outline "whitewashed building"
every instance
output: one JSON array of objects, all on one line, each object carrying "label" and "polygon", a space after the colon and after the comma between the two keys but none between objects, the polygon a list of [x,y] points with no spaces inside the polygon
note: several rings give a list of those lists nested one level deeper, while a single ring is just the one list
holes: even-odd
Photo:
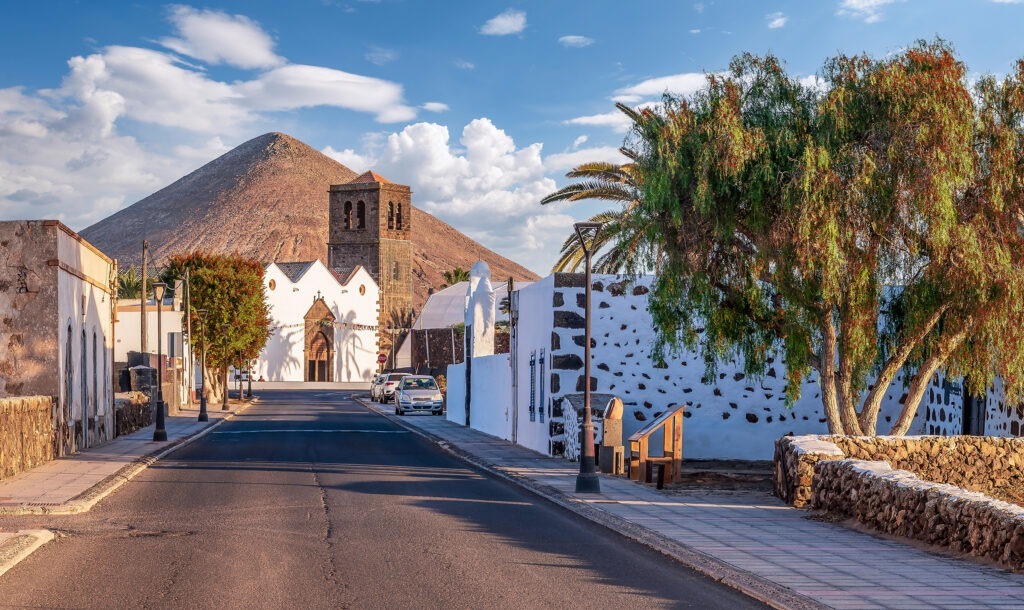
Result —
[{"label": "whitewashed building", "polygon": [[264,280],[273,326],[271,335],[254,369],[253,379],[271,382],[284,381],[369,382],[378,369],[378,314],[380,290],[370,274],[361,266],[355,267],[347,277],[340,277],[317,260],[308,262],[272,263],[265,268]]},{"label": "whitewashed building", "polygon": [[112,371],[114,284],[116,277],[116,263],[63,224],[55,220],[0,222],[0,331],[0,397],[36,396],[51,397],[54,403],[53,424],[54,456],[61,456],[111,439],[114,433]]},{"label": "whitewashed building", "polygon": [[[198,374],[189,355],[193,353],[198,358],[198,349],[192,352],[184,322],[183,300],[179,296],[182,291],[178,290],[174,297],[166,297],[161,305],[158,324],[156,300],[151,298],[146,301],[146,319],[147,355],[139,362],[142,346],[142,306],[141,299],[119,299],[117,307],[114,360],[118,368],[142,364],[157,367],[156,357],[159,352],[164,358],[163,380],[165,385],[164,399],[173,414],[181,405],[192,403],[193,390],[198,384],[192,377]],[[129,356],[137,353],[134,360]],[[158,336],[162,342],[157,346]],[[174,392],[174,399],[168,392]]]}]

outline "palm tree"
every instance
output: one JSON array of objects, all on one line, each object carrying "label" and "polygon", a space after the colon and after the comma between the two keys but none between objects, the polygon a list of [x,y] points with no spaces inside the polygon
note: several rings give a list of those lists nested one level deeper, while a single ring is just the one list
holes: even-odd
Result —
[{"label": "palm tree", "polygon": [[140,298],[142,286],[141,274],[136,271],[134,266],[130,266],[126,269],[122,270],[118,273],[118,298],[129,299]]},{"label": "palm tree", "polygon": [[[643,194],[638,174],[633,163],[619,165],[606,162],[592,162],[579,165],[565,175],[569,178],[583,179],[558,190],[541,200],[542,204],[563,201],[571,202],[588,199],[601,199],[621,203],[621,209],[602,212],[590,218],[590,222],[601,222],[603,226],[593,247],[594,252],[603,251],[594,263],[594,270],[599,273],[620,273],[634,269],[643,264],[651,263],[656,267],[660,267],[661,251],[653,247],[644,234],[644,223],[639,219]],[[583,266],[584,252],[574,234],[563,242],[559,258],[553,268],[553,272],[577,271]],[[621,149],[624,154],[632,159],[635,155],[627,149]],[[634,116],[632,109],[627,114]]]},{"label": "palm tree", "polygon": [[469,281],[470,277],[470,272],[459,267],[455,267],[452,271],[444,271],[443,275],[445,282],[441,287],[443,289],[463,281]]}]

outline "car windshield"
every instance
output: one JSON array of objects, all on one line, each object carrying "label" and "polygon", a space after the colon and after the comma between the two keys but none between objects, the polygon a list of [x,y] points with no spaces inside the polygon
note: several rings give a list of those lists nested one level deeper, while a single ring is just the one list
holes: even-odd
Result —
[{"label": "car windshield", "polygon": [[405,377],[405,375],[392,375],[387,379],[390,381],[399,381]]},{"label": "car windshield", "polygon": [[410,379],[408,378],[403,380],[402,385],[403,389],[413,389],[432,390],[436,390],[437,386],[434,380],[430,378],[414,378]]}]

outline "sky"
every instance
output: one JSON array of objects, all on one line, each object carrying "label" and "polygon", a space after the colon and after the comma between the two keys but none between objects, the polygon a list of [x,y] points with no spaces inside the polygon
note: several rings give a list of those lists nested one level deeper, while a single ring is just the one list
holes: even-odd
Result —
[{"label": "sky", "polygon": [[1009,73],[1023,53],[1024,0],[827,0],[807,1],[525,0],[516,2],[415,0],[250,0],[178,5],[152,2],[40,0],[29,3],[7,1],[0,27],[0,219],[57,218],[78,231],[163,187],[245,141],[274,130],[296,137],[358,172],[371,169],[393,181],[412,186],[414,203],[490,248],[546,276],[574,222],[609,207],[598,202],[540,205],[540,199],[568,183],[564,172],[583,161],[624,161],[619,152],[629,127],[613,103],[651,104],[667,91],[686,96],[704,84],[704,75],[726,69],[731,58],[743,52],[776,54],[795,77],[813,77],[831,55],[861,53],[884,58],[919,39],[950,40],[972,75]]}]

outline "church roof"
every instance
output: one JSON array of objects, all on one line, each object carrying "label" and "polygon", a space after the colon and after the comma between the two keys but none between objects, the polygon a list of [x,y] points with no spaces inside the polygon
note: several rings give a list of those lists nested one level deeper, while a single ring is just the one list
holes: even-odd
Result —
[{"label": "church roof", "polygon": [[370,170],[360,175],[349,182],[350,184],[367,183],[391,183],[393,182]]},{"label": "church roof", "polygon": [[307,261],[305,262],[277,262],[273,263],[294,283],[298,281],[299,279],[316,261]]}]

